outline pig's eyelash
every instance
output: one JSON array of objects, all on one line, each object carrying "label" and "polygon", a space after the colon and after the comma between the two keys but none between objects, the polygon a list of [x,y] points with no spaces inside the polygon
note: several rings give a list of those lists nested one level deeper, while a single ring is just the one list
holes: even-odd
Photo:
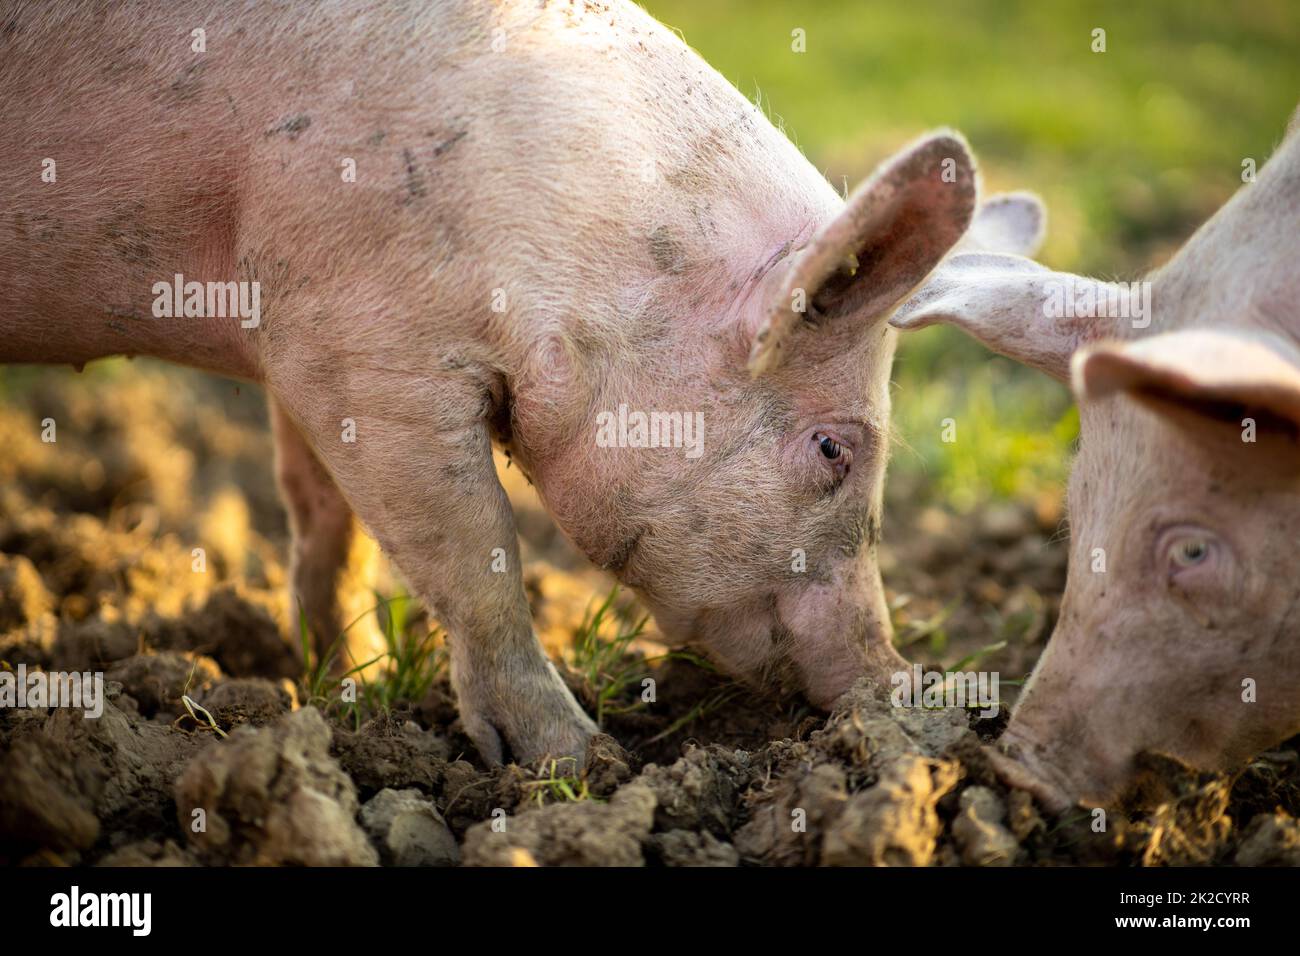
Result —
[{"label": "pig's eyelash", "polygon": [[879,447],[888,447],[890,435],[888,426],[883,429],[875,422],[867,420],[862,420],[857,423],[861,426],[865,437],[864,448]]},{"label": "pig's eyelash", "polygon": [[889,426],[881,427],[878,423],[865,418],[848,420],[845,424],[853,427],[861,436],[860,441],[850,446],[855,456],[867,454],[873,449],[888,448],[893,436]]}]

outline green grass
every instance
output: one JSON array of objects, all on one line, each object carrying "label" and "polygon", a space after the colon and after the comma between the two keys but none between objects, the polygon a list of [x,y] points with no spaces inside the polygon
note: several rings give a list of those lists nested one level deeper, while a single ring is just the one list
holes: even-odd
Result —
[{"label": "green grass", "polygon": [[[300,609],[298,617],[300,649],[305,668],[302,682],[308,703],[329,713],[337,711],[358,727],[366,716],[388,712],[399,703],[417,704],[422,701],[447,665],[447,655],[438,630],[426,631],[409,618],[410,595],[398,594],[387,597],[375,592],[377,604],[348,624],[322,657],[314,652],[305,614]],[[333,672],[337,658],[343,650],[347,632],[372,612],[378,616],[385,642],[385,652],[368,660],[347,662],[347,670],[335,677]],[[360,692],[352,702],[341,699],[341,682],[348,679],[358,680]],[[382,664],[378,677],[368,678],[362,673],[375,664]]]},{"label": "green grass", "polygon": [[[834,185],[857,182],[891,151],[927,129],[947,124],[966,134],[981,165],[986,192],[1026,187],[1042,194],[1049,208],[1049,236],[1041,258],[1055,268],[1113,277],[1134,277],[1162,260],[1239,187],[1244,158],[1261,165],[1279,140],[1300,95],[1300,16],[1293,0],[1220,3],[1195,0],[1099,0],[1084,5],[998,0],[825,0],[804,4],[780,0],[647,0],[648,11],[683,34],[687,42],[751,99],[761,92],[762,103]],[[904,336],[896,376],[895,419],[901,443],[893,468],[925,477],[932,492],[967,509],[991,497],[1023,496],[1060,483],[1076,428],[1064,389],[1035,372],[1000,364],[952,329],[935,329]],[[952,446],[939,443],[939,420],[955,417],[962,437]],[[1107,52],[1091,52],[1093,28],[1106,29]],[[806,30],[806,53],[791,51],[791,30]]]},{"label": "green grass", "polygon": [[[1234,4],[1180,0],[1102,0],[1085,4],[956,0],[900,4],[889,0],[826,0],[804,5],[782,0],[649,0],[645,8],[674,28],[718,70],[752,98],[760,89],[765,104],[832,182],[856,181],[889,151],[928,127],[949,124],[967,134],[994,187],[1024,186],[1039,190],[1067,216],[1048,251],[1060,267],[1125,272],[1134,269],[1132,244],[1144,239],[1179,239],[1185,226],[1211,211],[1240,185],[1241,160],[1251,155],[1261,162],[1279,138],[1300,94],[1300,21],[1293,0],[1263,0]],[[796,27],[807,31],[807,53],[792,53],[790,35]],[[1091,30],[1107,30],[1107,52],[1091,52]]]},{"label": "green grass", "polygon": [[410,621],[408,613],[412,597],[401,593],[388,599],[376,592],[377,606],[386,646],[387,671],[384,678],[367,685],[372,705],[387,710],[397,701],[421,702],[447,663],[445,646],[438,641],[439,630],[425,631]]},{"label": "green grass", "polygon": [[[575,773],[567,774],[559,772],[558,767],[561,761],[553,760],[539,772],[538,779],[522,783],[523,788],[531,791],[530,799],[538,805],[544,805],[549,802],[581,802],[586,801],[603,802],[590,793],[587,782]],[[562,763],[570,767],[574,764],[574,760],[570,758]]]},{"label": "green grass", "polygon": [[[594,602],[585,612],[582,622],[575,631],[569,664],[582,678],[590,696],[596,703],[596,722],[602,726],[606,716],[642,710],[647,705],[640,695],[641,681],[652,674],[653,665],[670,660],[684,661],[695,667],[716,673],[716,668],[706,660],[687,650],[675,650],[646,657],[630,647],[644,632],[649,616],[629,617],[629,611],[620,609],[617,603],[619,588],[616,584],[599,603]],[[703,699],[663,730],[646,741],[649,745],[666,738],[722,707],[742,691],[735,684],[726,684]]]},{"label": "green grass", "polygon": [[[647,675],[648,659],[630,652],[630,645],[643,634],[648,620],[648,614],[630,622],[621,617],[614,608],[619,588],[614,586],[600,604],[588,607],[575,634],[570,663],[574,670],[581,675],[596,702],[596,722],[600,726],[607,714],[637,709],[643,704],[639,696],[632,702],[623,701],[627,691]],[[615,633],[611,639],[601,636],[611,628]]]},{"label": "green grass", "polygon": [[892,468],[924,477],[929,492],[961,511],[971,511],[989,497],[1030,499],[1048,486],[1062,487],[1068,475],[1071,448],[1078,436],[1078,414],[1066,390],[1052,381],[1002,358],[988,355],[974,342],[963,340],[945,355],[939,351],[959,335],[950,329],[932,329],[914,334],[918,341],[901,351],[895,371],[894,427],[896,444]]},{"label": "green grass", "polygon": [[896,649],[902,651],[925,639],[931,657],[938,657],[943,655],[947,649],[949,640],[946,626],[949,619],[958,606],[958,601],[953,601],[928,618],[917,620],[909,620],[906,624],[894,623],[894,642]]}]

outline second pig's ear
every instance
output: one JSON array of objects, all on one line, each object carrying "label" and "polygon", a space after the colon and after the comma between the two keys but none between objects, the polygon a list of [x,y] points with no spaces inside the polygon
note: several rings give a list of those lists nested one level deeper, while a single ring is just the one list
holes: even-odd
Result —
[{"label": "second pig's ear", "polygon": [[928,135],[894,156],[850,196],[842,211],[817,231],[808,244],[790,257],[769,279],[763,318],[753,340],[748,365],[753,374],[764,372],[779,362],[793,331],[803,323],[816,328],[829,324],[866,323],[883,318],[921,282],[962,237],[972,220],[977,194],[974,164],[964,141],[956,133],[940,132]]},{"label": "second pig's ear", "polygon": [[1062,308],[1067,294],[1072,300],[1105,301],[1110,287],[1105,282],[1053,271],[1022,256],[979,252],[952,255],[930,278],[917,293],[899,308],[890,321],[898,329],[913,330],[936,324],[953,324],[996,352],[1043,371],[1062,382],[1068,381],[1071,355],[1084,343],[1114,333],[1114,321],[1086,315],[1076,317]]},{"label": "second pig's ear", "polygon": [[1007,253],[1022,256],[1032,256],[1040,249],[1046,234],[1047,207],[1035,193],[1023,191],[994,195],[981,203],[968,232],[957,247],[957,252],[980,252]]},{"label": "second pig's ear", "polygon": [[1240,425],[1242,417],[1265,415],[1300,429],[1300,353],[1286,341],[1270,334],[1191,329],[1149,336],[1132,342],[1105,342],[1083,349],[1075,356],[1072,365],[1074,390],[1080,401],[1093,400],[1121,392],[1150,403],[1160,410],[1177,409]]}]

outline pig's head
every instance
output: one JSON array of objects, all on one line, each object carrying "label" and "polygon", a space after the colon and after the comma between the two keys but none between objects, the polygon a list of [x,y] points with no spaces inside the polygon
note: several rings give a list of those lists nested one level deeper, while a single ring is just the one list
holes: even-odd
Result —
[{"label": "pig's head", "polygon": [[1084,436],[1069,488],[1072,542],[1069,578],[1059,624],[1015,713],[1005,741],[1009,752],[1028,767],[1048,804],[1112,801],[1131,781],[1135,756],[1144,750],[1171,754],[1198,768],[1229,769],[1300,730],[1300,580],[1295,573],[1292,546],[1300,537],[1300,353],[1279,336],[1190,330],[1084,348],[1073,360]]},{"label": "pig's head", "polygon": [[1001,744],[1017,764],[1004,764],[1008,778],[1029,788],[1055,809],[1080,799],[1099,805],[1115,799],[1133,782],[1136,756],[1143,751],[1167,752],[1200,769],[1230,769],[1300,730],[1300,587],[1292,549],[1300,534],[1300,352],[1279,336],[1192,330],[1086,347],[1073,360],[1083,436],[1069,485],[1072,544],[1069,575],[1058,625],[1025,690]]},{"label": "pig's head", "polygon": [[[966,233],[976,210],[975,170],[963,141],[945,133],[930,136],[896,155],[845,201],[820,180],[812,202],[766,224],[762,188],[711,203],[709,225],[700,230],[651,230],[650,253],[663,274],[637,289],[646,338],[578,375],[571,367],[585,359],[566,348],[560,379],[590,381],[579,428],[528,451],[532,477],[562,529],[595,561],[636,591],[653,613],[659,630],[670,642],[697,647],[726,672],[757,683],[803,691],[813,703],[826,707],[860,675],[886,675],[905,665],[894,649],[876,554],[880,534],[882,486],[890,438],[889,374],[896,340],[886,318]],[[1008,225],[1019,241],[1035,242],[1041,214],[1036,200],[1022,196],[992,204],[982,234],[1005,239]],[[659,413],[668,413],[664,443],[681,447],[643,447]],[[751,223],[729,239],[715,234],[730,216]],[[712,247],[691,245],[700,234]]]},{"label": "pig's head", "polygon": [[1081,441],[1067,493],[1072,541],[1069,573],[1058,625],[1014,711],[997,758],[1006,778],[1035,792],[1054,810],[1081,799],[1094,805],[1114,800],[1135,782],[1140,752],[1165,752],[1203,769],[1227,769],[1300,730],[1300,585],[1292,551],[1300,533],[1300,355],[1294,344],[1299,295],[1294,211],[1300,199],[1295,149],[1220,213],[1147,285],[1120,286],[1050,271],[1028,260],[994,255],[955,256],[891,320],[902,329],[943,322],[959,325],[994,350],[1072,382],[1080,407]]}]

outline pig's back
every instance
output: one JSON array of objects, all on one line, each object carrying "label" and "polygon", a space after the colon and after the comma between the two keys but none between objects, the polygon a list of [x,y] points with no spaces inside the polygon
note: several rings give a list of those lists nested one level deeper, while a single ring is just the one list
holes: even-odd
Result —
[{"label": "pig's back", "polygon": [[[272,307],[289,305],[295,289],[328,277],[352,289],[358,273],[421,291],[444,322],[466,323],[465,338],[493,334],[491,314],[479,307],[501,289],[534,330],[495,329],[496,338],[529,344],[580,302],[587,314],[615,322],[630,297],[692,272],[726,277],[736,261],[760,259],[771,234],[792,233],[835,207],[834,193],[758,111],[668,32],[632,4],[462,3],[170,4],[147,8],[79,3],[26,7],[1,15],[0,177],[16,223],[0,242],[0,320],[39,310],[53,323],[90,323],[94,346],[149,353],[148,284],[179,271],[196,278],[258,278]],[[197,364],[232,344],[174,340],[162,346]],[[40,158],[58,162],[57,183],[40,182]],[[207,51],[191,49],[201,27]]]}]

